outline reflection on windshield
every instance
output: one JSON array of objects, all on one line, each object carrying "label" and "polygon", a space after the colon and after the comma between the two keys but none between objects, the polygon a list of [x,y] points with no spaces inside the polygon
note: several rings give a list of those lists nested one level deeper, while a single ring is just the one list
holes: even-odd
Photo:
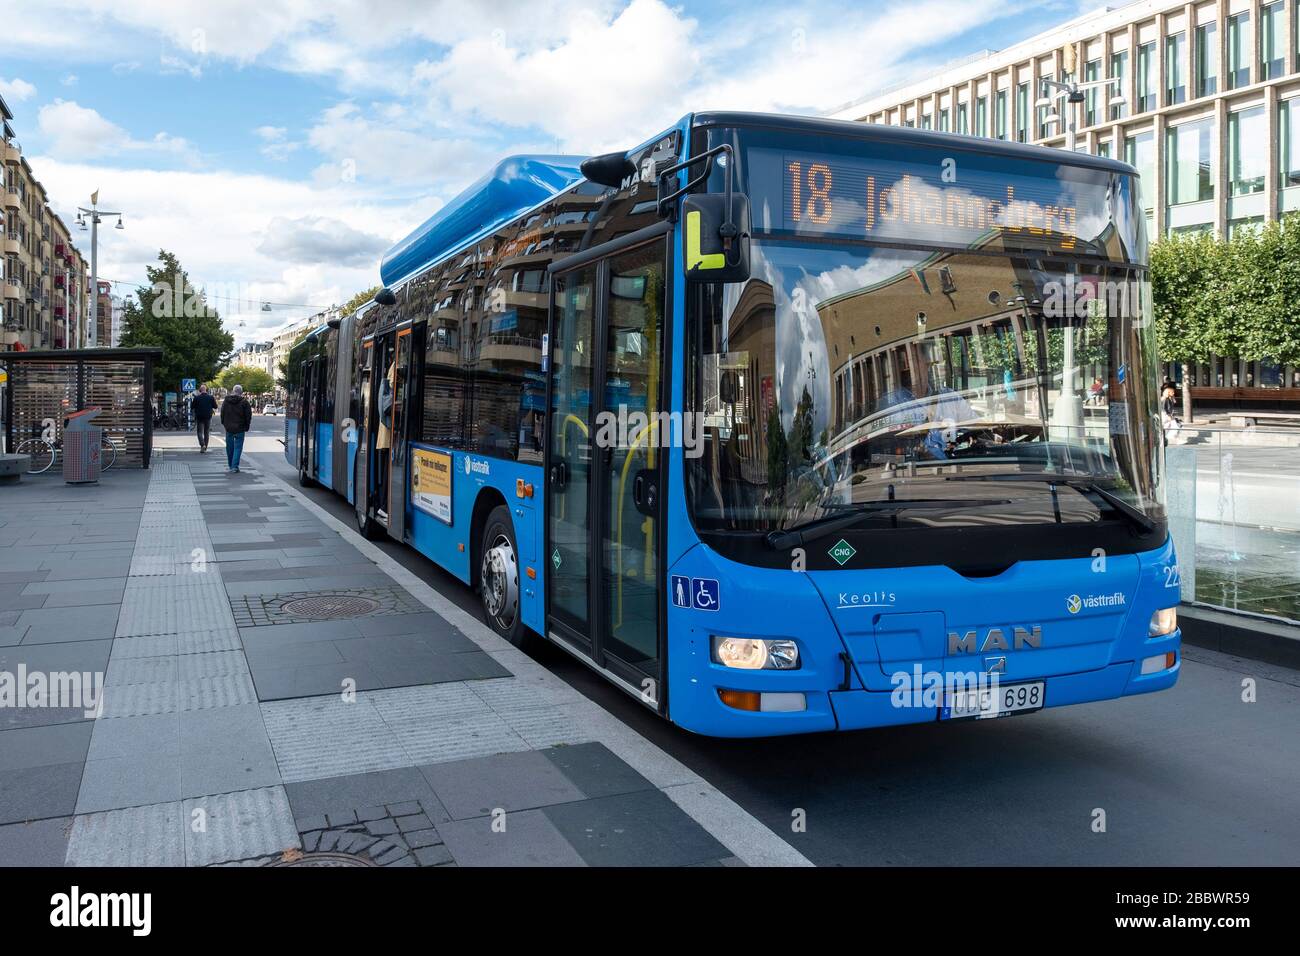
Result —
[{"label": "reflection on windshield", "polygon": [[709,529],[767,530],[787,528],[856,503],[904,499],[952,499],[953,509],[916,508],[908,523],[941,525],[1099,520],[1099,507],[1080,492],[1025,483],[951,482],[951,474],[1047,473],[1091,476],[1150,515],[1162,508],[1154,388],[1149,372],[1154,362],[1147,287],[1130,267],[1084,265],[1000,252],[996,235],[980,250],[925,251],[767,241],[753,245],[753,278],[745,284],[703,290],[696,301],[694,403],[705,419],[705,454],[689,464],[696,520]]}]

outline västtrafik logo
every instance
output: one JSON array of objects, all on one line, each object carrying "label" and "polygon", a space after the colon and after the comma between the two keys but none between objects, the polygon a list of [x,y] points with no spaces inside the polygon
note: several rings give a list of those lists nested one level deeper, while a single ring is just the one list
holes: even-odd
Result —
[{"label": "v\u00e4sttrafik logo", "polygon": [[1122,606],[1126,604],[1126,595],[1122,592],[1115,592],[1110,594],[1096,594],[1084,596],[1077,594],[1071,594],[1066,599],[1066,607],[1070,614],[1076,614],[1083,609],[1092,609]]}]

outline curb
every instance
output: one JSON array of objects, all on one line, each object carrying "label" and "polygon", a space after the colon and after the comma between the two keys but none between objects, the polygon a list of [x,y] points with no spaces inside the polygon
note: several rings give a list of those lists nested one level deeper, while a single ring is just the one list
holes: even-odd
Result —
[{"label": "curb", "polygon": [[1300,626],[1268,618],[1184,603],[1178,607],[1178,617],[1183,639],[1188,644],[1235,656],[1293,669],[1300,669]]}]

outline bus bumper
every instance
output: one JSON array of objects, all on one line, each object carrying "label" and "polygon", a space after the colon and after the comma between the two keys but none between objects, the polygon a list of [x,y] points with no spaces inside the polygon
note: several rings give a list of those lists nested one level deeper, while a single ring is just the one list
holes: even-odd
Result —
[{"label": "bus bumper", "polygon": [[[794,712],[758,712],[735,709],[723,702],[719,686],[702,688],[705,692],[692,709],[692,720],[686,729],[716,737],[762,737],[836,730],[853,730],[940,721],[940,707],[932,701],[899,704],[893,692],[860,689],[805,691],[805,710]],[[1143,659],[1119,662],[1095,670],[1036,678],[1045,682],[1044,709],[1107,700],[1168,689],[1176,683],[1181,667],[1181,631],[1143,642]],[[1175,656],[1173,666],[1143,675],[1141,660],[1171,653]]]}]

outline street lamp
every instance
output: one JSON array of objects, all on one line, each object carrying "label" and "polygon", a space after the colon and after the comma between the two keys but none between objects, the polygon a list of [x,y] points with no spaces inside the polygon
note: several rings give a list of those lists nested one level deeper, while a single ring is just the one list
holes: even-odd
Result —
[{"label": "street lamp", "polygon": [[89,216],[91,239],[91,313],[86,336],[86,346],[91,348],[96,347],[98,306],[97,259],[97,229],[102,216],[117,216],[116,229],[124,229],[122,213],[98,209],[98,189],[91,196],[91,208],[78,207],[78,225],[84,231],[87,227],[84,216]]}]

